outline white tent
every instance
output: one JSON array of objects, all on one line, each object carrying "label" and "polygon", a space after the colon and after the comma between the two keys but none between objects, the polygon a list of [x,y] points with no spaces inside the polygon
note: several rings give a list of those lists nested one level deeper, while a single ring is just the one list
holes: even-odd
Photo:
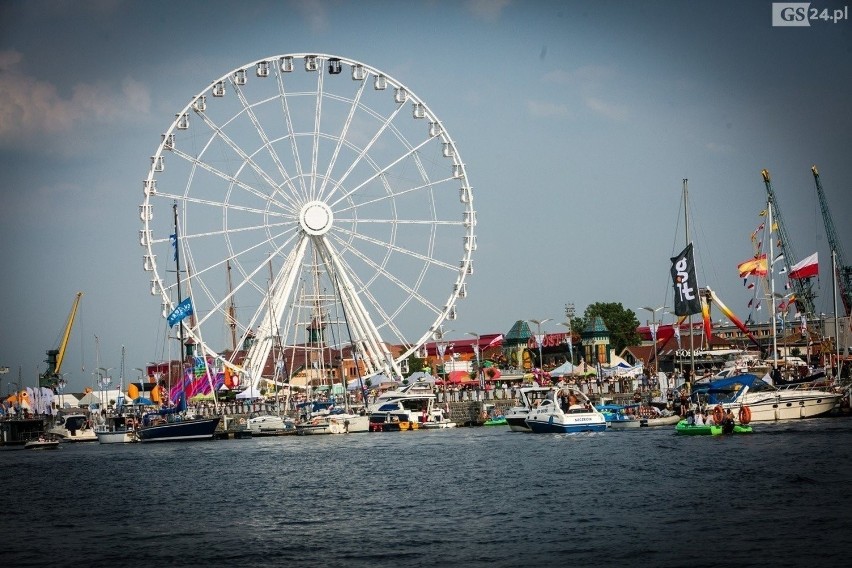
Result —
[{"label": "white tent", "polygon": [[569,362],[566,362],[561,365],[550,371],[550,377],[561,377],[570,375],[574,372],[575,366]]},{"label": "white tent", "polygon": [[239,393],[236,396],[237,399],[252,399],[261,398],[264,396],[255,388],[250,386],[250,387]]}]

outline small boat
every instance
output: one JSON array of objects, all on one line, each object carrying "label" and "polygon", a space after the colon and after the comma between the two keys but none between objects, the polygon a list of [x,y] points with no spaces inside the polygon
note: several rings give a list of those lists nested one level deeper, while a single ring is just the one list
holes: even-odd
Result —
[{"label": "small boat", "polygon": [[287,435],[296,433],[296,425],[292,418],[273,414],[269,414],[251,413],[245,424],[246,430],[250,432],[252,436],[276,436]]},{"label": "small boat", "polygon": [[483,426],[499,426],[508,425],[506,418],[497,408],[494,404],[486,404],[483,413]]},{"label": "small boat", "polygon": [[534,405],[547,398],[548,394],[556,390],[555,387],[545,387],[535,386],[533,387],[525,387],[520,389],[519,405],[511,408],[504,416],[511,431],[520,432],[531,432],[531,430],[525,422],[530,410]]},{"label": "small boat", "polygon": [[[724,434],[722,425],[689,425],[685,419],[678,422],[675,429],[677,434],[682,435],[712,435],[716,436]],[[752,426],[741,424],[735,424],[733,429],[732,434],[748,434],[753,432]]]},{"label": "small boat", "polygon": [[136,421],[134,417],[116,416],[109,416],[103,424],[96,425],[94,428],[95,433],[99,442],[103,444],[116,443],[129,443],[137,441],[136,432]]},{"label": "small boat", "polygon": [[565,386],[554,389],[553,394],[529,410],[526,423],[533,433],[570,433],[604,431],[608,428],[603,414],[593,407],[587,396],[575,387]]},{"label": "small boat", "polygon": [[369,418],[368,414],[345,413],[343,414],[331,414],[328,418],[330,433],[335,434],[357,433],[369,431]]},{"label": "small boat", "polygon": [[75,413],[71,414],[58,416],[55,421],[54,426],[49,429],[48,432],[57,436],[63,441],[68,442],[80,442],[97,441],[97,437],[93,428],[92,422],[89,416],[83,413]]},{"label": "small boat", "polygon": [[436,398],[431,385],[424,382],[416,382],[390,394],[383,395],[379,398],[378,402],[370,407],[369,418],[369,431],[374,432],[425,429],[439,429],[456,427],[455,423],[448,420],[443,409],[435,405]]},{"label": "small boat", "polygon": [[636,416],[626,412],[626,407],[618,404],[601,404],[594,407],[603,414],[608,428],[615,430],[634,429],[642,426],[642,420]]},{"label": "small boat", "polygon": [[59,446],[59,439],[55,434],[47,433],[41,433],[36,437],[34,437],[26,442],[25,441],[24,448],[27,449],[35,449],[39,450],[44,449],[57,449]]}]

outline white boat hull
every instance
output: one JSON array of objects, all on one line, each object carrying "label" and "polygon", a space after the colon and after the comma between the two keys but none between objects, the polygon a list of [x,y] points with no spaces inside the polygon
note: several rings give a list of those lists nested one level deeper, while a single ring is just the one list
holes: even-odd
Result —
[{"label": "white boat hull", "polygon": [[129,443],[137,441],[134,430],[117,430],[115,431],[96,431],[96,435],[99,443],[105,444],[120,443]]},{"label": "white boat hull", "polygon": [[838,405],[842,395],[823,391],[808,391],[792,390],[788,392],[782,390],[777,393],[748,393],[734,403],[721,405],[726,409],[731,408],[737,415],[742,405],[748,406],[751,412],[751,422],[759,422],[799,419],[818,417],[829,413]]},{"label": "white boat hull", "polygon": [[336,415],[329,418],[329,428],[331,434],[340,434],[365,432],[369,431],[369,415]]}]

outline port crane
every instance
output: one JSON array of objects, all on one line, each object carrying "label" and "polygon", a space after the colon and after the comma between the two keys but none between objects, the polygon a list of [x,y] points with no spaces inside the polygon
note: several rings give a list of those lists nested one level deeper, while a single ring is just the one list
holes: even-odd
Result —
[{"label": "port crane", "polygon": [[[776,196],[772,187],[769,171],[764,168],[761,172],[769,201],[771,205],[780,242],[780,246],[787,272],[791,272],[791,267],[799,262],[794,251],[782,219],[781,210],[778,204]],[[795,301],[800,311],[808,317],[814,315],[814,300],[815,294],[813,290],[811,279],[795,279],[791,281],[795,297]],[[773,259],[769,259],[770,265]],[[770,226],[770,235],[772,231]]]},{"label": "port crane", "polygon": [[827,238],[831,249],[835,253],[837,278],[841,299],[844,309],[845,315],[849,317],[852,310],[852,266],[847,264],[843,252],[824,193],[816,164],[811,169],[814,178]]},{"label": "port crane", "polygon": [[51,349],[46,352],[48,358],[44,361],[48,364],[48,368],[39,378],[39,386],[44,387],[53,388],[57,386],[67,346],[80,301],[83,294],[82,292],[78,292],[75,297],[65,328],[59,347],[56,349]]}]

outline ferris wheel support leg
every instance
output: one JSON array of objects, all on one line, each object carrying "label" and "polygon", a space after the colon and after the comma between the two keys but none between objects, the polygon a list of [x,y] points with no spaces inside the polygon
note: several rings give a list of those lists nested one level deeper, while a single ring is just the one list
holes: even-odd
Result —
[{"label": "ferris wheel support leg", "polygon": [[339,282],[339,293],[341,301],[344,305],[356,335],[353,339],[362,349],[362,359],[365,354],[369,359],[370,371],[383,371],[397,377],[401,377],[401,370],[381,339],[380,333],[371,320],[366,309],[355,291],[355,289],[344,268],[339,262],[337,256],[330,251],[330,243],[323,237],[318,248],[325,262],[332,267]]},{"label": "ferris wheel support leg", "polygon": [[251,382],[251,388],[257,388],[266,362],[272,347],[272,335],[274,330],[280,326],[280,317],[274,314],[283,314],[285,305],[293,290],[299,271],[299,267],[304,257],[308,242],[308,238],[302,238],[290,255],[284,265],[276,281],[283,281],[283,286],[277,286],[274,281],[270,287],[274,292],[262,322],[258,329],[258,337],[250,349],[243,366],[243,373]]}]

